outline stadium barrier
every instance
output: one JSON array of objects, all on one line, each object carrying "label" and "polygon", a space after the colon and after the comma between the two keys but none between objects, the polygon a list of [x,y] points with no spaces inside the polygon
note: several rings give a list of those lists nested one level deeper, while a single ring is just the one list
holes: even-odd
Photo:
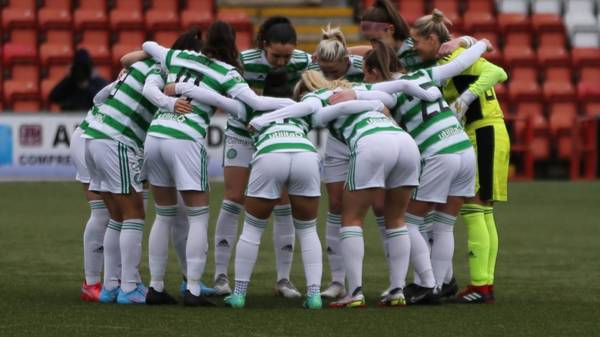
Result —
[{"label": "stadium barrier", "polygon": [[[23,114],[0,113],[0,181],[12,181],[16,180],[35,181],[64,180],[73,180],[75,176],[75,169],[70,158],[69,146],[72,134],[86,115],[82,113],[56,114],[41,113]],[[223,115],[217,114],[211,121],[206,141],[209,163],[208,170],[210,178],[217,180],[222,179],[223,173],[222,169],[224,133],[227,118]],[[320,129],[314,131],[309,135],[321,154],[324,152],[327,133],[327,129]]]}]

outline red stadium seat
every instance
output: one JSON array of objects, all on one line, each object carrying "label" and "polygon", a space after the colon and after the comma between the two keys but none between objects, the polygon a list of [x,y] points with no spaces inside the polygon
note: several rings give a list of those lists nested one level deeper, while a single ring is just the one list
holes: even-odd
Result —
[{"label": "red stadium seat", "polygon": [[595,117],[600,117],[600,102],[590,102],[584,104],[584,112],[586,116]]},{"label": "red stadium seat", "polygon": [[146,40],[146,31],[142,30],[127,30],[125,31],[120,31],[118,34],[117,43],[114,44],[112,48],[112,61],[114,67],[121,67],[120,58],[124,55],[132,51],[141,50],[142,43]]},{"label": "red stadium seat", "polygon": [[154,0],[150,9],[146,13],[146,28],[149,30],[155,30],[159,29],[168,30],[179,30],[178,20],[179,22],[178,9],[178,0]]},{"label": "red stadium seat", "polygon": [[497,18],[498,23],[498,27],[501,32],[505,34],[509,32],[528,32],[531,30],[531,26],[529,18],[527,15],[518,13],[500,13]]},{"label": "red stadium seat", "polygon": [[532,38],[530,33],[528,32],[510,32],[506,34],[505,39],[505,46],[513,45],[518,46],[532,47]]},{"label": "red stadium seat", "polygon": [[504,49],[504,61],[506,65],[511,67],[518,66],[536,66],[537,62],[536,55],[531,47],[527,46],[517,45],[507,45]]},{"label": "red stadium seat", "polygon": [[107,27],[108,20],[106,0],[95,0],[93,1],[80,1],[80,6],[74,11],[74,28],[78,31],[85,29],[103,29]]},{"label": "red stadium seat", "polygon": [[38,21],[40,28],[45,30],[51,28],[71,28],[72,19],[71,10],[71,0],[44,0],[44,7],[38,11]]},{"label": "red stadium seat", "polygon": [[596,102],[600,101],[600,70],[597,66],[581,67],[579,76],[580,80],[577,86],[578,95],[578,99],[582,102],[587,102],[592,101]]},{"label": "red stadium seat", "polygon": [[451,32],[460,31],[463,29],[463,22],[462,17],[460,14],[460,2],[457,0],[433,0],[431,8],[435,8],[443,12],[444,14],[452,23]]},{"label": "red stadium seat", "polygon": [[564,30],[563,20],[559,15],[547,13],[534,13],[531,17],[531,22],[533,29],[536,33],[547,32],[563,32]]},{"label": "red stadium seat", "polygon": [[[506,86],[502,83],[501,83],[494,85],[494,89],[496,96],[497,100],[500,102],[505,102],[507,99],[507,90]],[[503,110],[504,111],[505,111],[504,107]]]},{"label": "red stadium seat", "polygon": [[111,63],[111,53],[109,47],[109,33],[104,30],[90,30],[83,32],[81,42],[77,46],[78,49],[81,48],[87,49],[93,59],[95,63],[102,64]]},{"label": "red stadium seat", "polygon": [[11,70],[11,80],[4,80],[4,100],[9,106],[12,105],[13,101],[22,100],[36,100],[39,96],[39,87],[38,83],[39,77],[39,68],[35,65],[15,65]]},{"label": "red stadium seat", "polygon": [[508,94],[510,99],[512,103],[525,102],[536,102],[540,101],[541,97],[541,91],[540,87],[537,82],[529,81],[516,81],[512,80],[508,87]]},{"label": "red stadium seat", "polygon": [[493,0],[467,0],[466,3],[467,9],[468,11],[481,12],[493,13],[494,9],[494,7]]},{"label": "red stadium seat", "polygon": [[73,57],[73,39],[71,30],[51,30],[46,33],[46,41],[40,47],[40,61],[44,67],[50,63],[59,63],[66,64],[71,62]]},{"label": "red stadium seat", "polygon": [[600,48],[574,48],[571,55],[572,59],[573,66],[578,69],[584,66],[597,66],[600,62]]},{"label": "red stadium seat", "polygon": [[113,69],[111,65],[110,64],[106,64],[104,65],[99,65],[95,66],[95,70],[97,71],[100,76],[109,81],[112,81],[115,77],[115,75],[114,70],[119,71],[122,69],[120,66]]},{"label": "red stadium seat", "polygon": [[[517,116],[522,116],[530,119],[533,130],[533,141],[531,145],[532,154],[535,160],[544,160],[549,158],[550,154],[550,149],[548,137],[548,123],[544,115],[541,103],[522,103],[517,105],[515,111]],[[517,134],[522,134],[524,125],[517,125]]]},{"label": "red stadium seat", "polygon": [[580,68],[579,77],[581,81],[597,83],[600,84],[600,69],[596,66],[588,66]]},{"label": "red stadium seat", "polygon": [[564,32],[546,32],[538,34],[538,46],[543,47],[543,46],[552,47],[560,47],[564,48],[566,45],[566,38]]},{"label": "red stadium seat", "polygon": [[36,0],[10,0],[8,6],[2,10],[2,25],[4,29],[17,28],[34,28],[36,25]]},{"label": "red stadium seat", "polygon": [[163,46],[172,46],[172,44],[176,41],[180,34],[179,32],[169,31],[158,31],[154,33],[154,35],[153,40]]},{"label": "red stadium seat", "polygon": [[41,108],[41,104],[37,98],[28,98],[21,100],[19,99],[14,102],[13,103],[12,110],[15,112],[31,112],[36,113],[34,112],[39,112]]},{"label": "red stadium seat", "polygon": [[540,47],[537,51],[537,61],[539,65],[543,67],[567,65],[570,64],[570,55],[564,46],[549,46],[545,45]]},{"label": "red stadium seat", "polygon": [[574,124],[575,118],[577,115],[577,108],[575,103],[555,103],[550,106],[549,119],[549,123],[551,134],[554,136],[558,136],[558,133],[565,130],[571,130]]},{"label": "red stadium seat", "polygon": [[546,102],[574,102],[576,98],[574,85],[569,81],[564,81],[546,80],[543,85],[543,92],[544,98]]},{"label": "red stadium seat", "polygon": [[193,25],[198,25],[204,31],[209,26],[212,21],[214,17],[215,13],[214,5],[212,0],[188,0],[186,9],[181,12],[181,28],[185,30],[186,29]]},{"label": "red stadium seat", "polygon": [[252,48],[253,44],[252,33],[250,32],[245,31],[243,32],[238,32],[236,35],[236,45],[238,50],[246,50]]},{"label": "red stadium seat", "polygon": [[4,43],[2,50],[3,62],[4,64],[21,63],[33,63],[37,62],[37,31],[30,29],[11,29],[9,40]]},{"label": "red stadium seat", "polygon": [[143,5],[142,0],[117,0],[114,8],[110,12],[110,24],[112,30],[129,29],[142,29],[144,24],[143,9]]},{"label": "red stadium seat", "polygon": [[398,1],[398,6],[399,12],[409,25],[411,25],[419,18],[425,15],[425,2],[423,1],[406,0]]},{"label": "red stadium seat", "polygon": [[217,19],[224,21],[230,24],[235,28],[237,32],[252,32],[253,28],[252,22],[249,16],[245,12],[236,10],[223,10],[218,13]]},{"label": "red stadium seat", "polygon": [[471,34],[478,32],[496,32],[496,20],[494,16],[489,12],[483,12],[467,11],[464,15],[463,26],[466,33]]}]

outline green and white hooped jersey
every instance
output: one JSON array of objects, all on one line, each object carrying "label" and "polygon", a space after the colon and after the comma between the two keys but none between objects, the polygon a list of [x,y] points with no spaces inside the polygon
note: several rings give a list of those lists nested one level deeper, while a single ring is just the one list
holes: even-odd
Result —
[{"label": "green and white hooped jersey", "polygon": [[[264,83],[267,75],[273,68],[269,63],[263,50],[259,49],[250,49],[242,52],[241,51],[240,58],[243,68],[243,76],[250,86],[253,89],[259,94],[261,94],[264,87]],[[312,60],[312,55],[300,50],[294,50],[291,59],[285,67],[288,75],[289,84],[293,87],[298,81],[302,73],[307,70]]]},{"label": "green and white hooped jersey", "polygon": [[[349,55],[350,66],[349,67],[344,78],[350,82],[363,82],[364,77],[363,70],[363,57],[358,55]],[[320,67],[319,67],[318,63],[311,63],[308,69],[313,70],[320,71]]]},{"label": "green and white hooped jersey", "polygon": [[90,123],[94,117],[94,109],[95,105],[93,105],[92,108],[90,108],[86,114],[85,118],[82,121],[79,126],[79,128],[85,132]]},{"label": "green and white hooped jersey", "polygon": [[[412,137],[418,145],[422,158],[439,154],[458,153],[472,146],[464,130],[450,109],[446,101],[442,98],[432,102],[427,102],[403,93],[398,93],[393,96],[396,98],[396,105],[392,110],[393,117]],[[400,77],[402,79],[417,81],[420,86],[424,88],[435,86],[431,73],[431,68],[416,71]]]},{"label": "green and white hooped jersey", "polygon": [[254,158],[267,153],[276,152],[316,152],[316,149],[309,139],[307,135],[311,128],[308,118],[290,118],[274,122],[267,126],[259,133],[253,136],[254,143],[256,150],[254,154]]},{"label": "green and white hooped jersey", "polygon": [[86,127],[84,137],[100,139],[113,139],[131,147],[142,149],[146,134],[156,108],[143,95],[143,88],[146,78],[150,74],[154,61],[150,59],[133,63],[120,78],[103,104],[92,108],[93,118]]},{"label": "green and white hooped jersey", "polygon": [[224,133],[229,137],[233,137],[237,138],[241,140],[250,141],[252,140],[252,135],[248,131],[246,127],[249,121],[256,117],[272,111],[256,111],[252,109],[246,105],[246,115],[242,118],[234,118],[229,115],[227,122],[227,127]]},{"label": "green and white hooped jersey", "polygon": [[[359,113],[340,117],[330,123],[328,128],[334,137],[342,141],[348,145],[350,149],[354,148],[359,139],[365,136],[381,132],[404,132],[395,122],[383,114],[377,111],[366,111]],[[327,89],[322,89],[306,95],[301,100],[305,100],[311,97],[315,97],[319,99],[323,107],[329,105],[328,98],[335,92]],[[356,89],[365,86],[355,86]]]},{"label": "green and white hooped jersey", "polygon": [[[161,76],[166,83],[183,82],[191,82],[200,87],[210,89],[222,95],[233,96],[248,85],[235,67],[220,61],[211,59],[199,52],[175,50],[169,50],[164,63],[164,70],[158,67],[154,68],[152,76]],[[156,114],[148,133],[155,137],[196,141],[203,140],[206,136],[208,127],[215,109],[192,99],[190,102],[193,108],[193,113],[183,115],[177,114],[171,111],[159,110]]]},{"label": "green and white hooped jersey", "polygon": [[414,40],[410,37],[403,41],[401,46],[397,52],[397,57],[402,66],[409,72],[417,70],[434,66],[436,62],[435,60],[429,61],[423,61],[422,57],[419,54],[414,48]]}]

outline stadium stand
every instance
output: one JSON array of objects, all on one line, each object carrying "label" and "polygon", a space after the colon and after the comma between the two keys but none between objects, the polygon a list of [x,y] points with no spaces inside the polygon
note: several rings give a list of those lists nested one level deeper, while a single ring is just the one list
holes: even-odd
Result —
[{"label": "stadium stand", "polygon": [[[534,174],[527,161],[562,159],[569,161],[572,178],[585,177],[587,166],[585,153],[597,152],[589,134],[596,131],[589,121],[600,113],[600,0],[396,0],[401,15],[411,22],[435,8],[442,10],[453,22],[452,30],[455,35],[470,34],[478,38],[488,38],[497,49],[484,57],[505,67],[509,73],[509,82],[495,87],[511,128],[514,143],[513,152],[526,159],[519,176],[530,179]],[[320,28],[330,22],[341,25],[351,45],[364,44],[355,19],[373,0],[343,1],[322,1],[320,7],[303,7],[296,1],[285,7],[280,4],[237,1],[221,7],[213,0],[3,0],[1,4],[2,65],[0,93],[2,110],[18,112],[45,110],[57,111],[56,107],[48,104],[47,97],[52,87],[63,76],[76,48],[86,48],[92,56],[99,72],[108,79],[119,71],[119,58],[128,51],[137,48],[144,39],[154,39],[165,45],[171,44],[182,30],[197,24],[204,30],[217,18],[231,23],[236,28],[239,49],[253,47],[253,38],[260,23],[270,15],[288,15],[296,25],[299,41],[298,48],[313,52],[320,35]],[[598,162],[594,155],[589,161]]]}]

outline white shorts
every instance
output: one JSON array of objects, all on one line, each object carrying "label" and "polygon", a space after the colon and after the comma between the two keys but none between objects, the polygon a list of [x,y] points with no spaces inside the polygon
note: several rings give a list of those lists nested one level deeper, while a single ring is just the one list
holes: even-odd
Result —
[{"label": "white shorts", "polygon": [[417,186],[420,168],[420,154],[417,146],[413,139],[406,132],[380,132],[360,138],[352,151],[348,175],[346,181],[346,189],[351,191],[372,188],[379,188],[392,189],[404,186]]},{"label": "white shorts", "polygon": [[421,169],[420,184],[413,194],[413,199],[421,201],[445,204],[448,196],[471,197],[475,196],[475,184],[476,162],[474,150],[471,148],[460,152],[462,153],[436,155],[422,159],[421,164]]},{"label": "white shorts", "polygon": [[132,186],[136,193],[143,190],[141,175],[141,170],[143,162],[143,158],[140,152],[120,142],[110,139],[85,139],[85,162],[89,171],[90,177],[90,182],[89,191],[109,192],[116,194],[130,194]]},{"label": "white shorts", "polygon": [[208,161],[207,153],[203,144],[198,142],[186,140],[162,138],[152,136],[148,136],[146,140],[144,154],[144,163],[150,185],[161,187],[176,187],[177,190],[182,191],[190,190],[197,191],[209,191],[207,167]]},{"label": "white shorts", "polygon": [[317,153],[313,152],[272,152],[261,155],[253,161],[246,196],[270,199],[280,199],[282,190],[287,187],[288,194],[294,196],[316,197],[320,196],[320,190],[319,157]]},{"label": "white shorts", "polygon": [[81,137],[83,131],[81,128],[77,127],[71,136],[70,149],[70,153],[71,159],[74,164],[76,168],[76,180],[82,183],[86,184],[90,184],[90,175],[87,166],[85,162],[85,139]]},{"label": "white shorts", "polygon": [[330,183],[341,182],[345,181],[348,174],[348,170],[350,159],[350,150],[348,146],[332,136],[328,135],[325,152],[323,163],[323,183]]},{"label": "white shorts", "polygon": [[253,142],[251,139],[243,139],[245,138],[231,136],[226,134],[225,139],[223,150],[223,167],[249,167],[255,150]]}]

